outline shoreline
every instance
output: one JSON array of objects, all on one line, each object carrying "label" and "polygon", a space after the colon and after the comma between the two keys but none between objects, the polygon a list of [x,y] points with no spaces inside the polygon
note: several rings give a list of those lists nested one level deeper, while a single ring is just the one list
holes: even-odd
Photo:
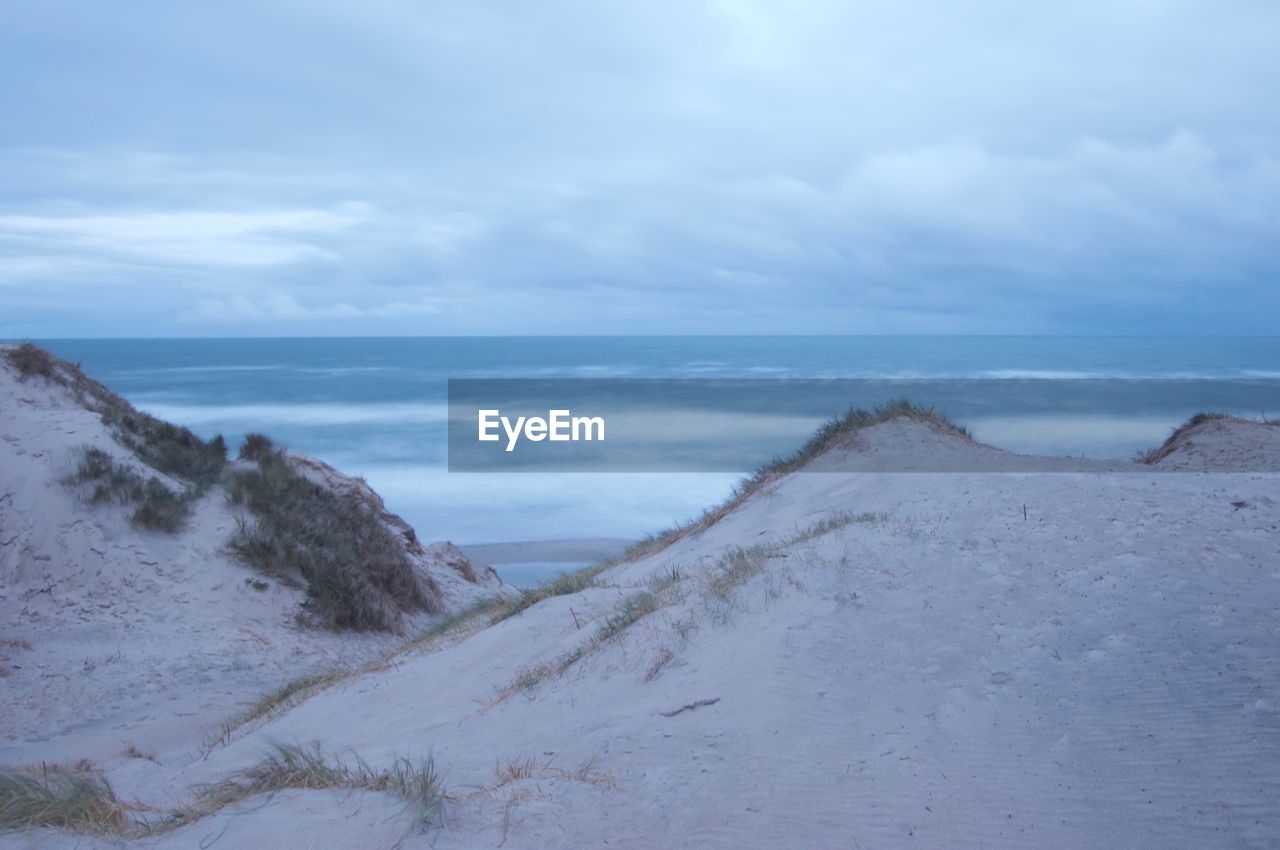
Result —
[{"label": "shoreline", "polygon": [[501,541],[458,544],[458,548],[475,562],[498,566],[505,564],[582,562],[595,563],[616,557],[636,541],[628,538],[598,537],[584,537],[533,541]]}]

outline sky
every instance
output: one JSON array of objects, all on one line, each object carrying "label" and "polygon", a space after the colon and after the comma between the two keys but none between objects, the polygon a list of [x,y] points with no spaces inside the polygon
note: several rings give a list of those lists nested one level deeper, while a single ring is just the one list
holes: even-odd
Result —
[{"label": "sky", "polygon": [[1009,0],[706,1],[276,0],[206,3],[0,0],[0,337],[713,333],[1275,334],[1280,307],[1280,5],[1271,0],[1089,0],[1051,4]]}]

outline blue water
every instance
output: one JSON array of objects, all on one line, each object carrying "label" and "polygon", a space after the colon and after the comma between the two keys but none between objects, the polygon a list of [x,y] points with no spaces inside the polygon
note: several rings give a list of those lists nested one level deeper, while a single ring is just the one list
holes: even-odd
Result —
[{"label": "blue water", "polygon": [[[445,471],[446,379],[491,377],[828,378],[1192,378],[1267,382],[1280,378],[1280,338],[886,337],[651,337],[487,338],[72,340],[41,341],[147,410],[208,436],[219,432],[234,440],[247,431],[263,431],[292,449],[320,457],[344,471],[364,476],[426,538],[471,542],[587,536],[636,536],[693,516],[728,493],[736,474],[450,474]],[[1120,457],[1159,443],[1174,425],[1203,406],[1197,397],[1127,407],[1122,417],[1104,409],[1044,416],[1035,421],[993,414],[966,422],[978,437],[1015,450]],[[1248,408],[1234,412],[1277,415],[1280,411]]]}]

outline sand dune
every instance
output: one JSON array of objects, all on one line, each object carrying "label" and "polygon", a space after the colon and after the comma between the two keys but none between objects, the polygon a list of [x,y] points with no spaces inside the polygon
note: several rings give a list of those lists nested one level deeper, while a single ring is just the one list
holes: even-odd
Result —
[{"label": "sand dune", "polygon": [[[199,737],[270,690],[302,675],[376,659],[405,639],[395,634],[346,634],[300,626],[296,620],[306,596],[299,584],[261,575],[240,562],[225,548],[241,517],[216,487],[197,499],[181,532],[169,533],[135,528],[128,519],[132,507],[113,501],[90,506],[85,488],[63,484],[88,446],[100,450],[125,467],[179,488],[183,483],[151,467],[118,442],[100,416],[68,386],[36,376],[23,380],[0,356],[0,620],[4,628],[0,640],[0,763],[112,758],[130,744],[147,753],[191,746]],[[401,537],[416,568],[440,587],[447,612],[504,590],[491,570],[480,569],[469,582],[459,567],[470,564],[458,550],[439,545],[425,548],[403,537],[409,527],[385,510],[365,485],[311,459],[294,456],[299,467],[338,493],[354,494],[380,510],[381,521]],[[423,613],[406,618],[406,631],[419,630],[440,618]]]},{"label": "sand dune", "polygon": [[[196,745],[203,714],[155,739],[155,760],[101,756],[89,731],[77,738],[83,752],[51,751],[33,705],[5,705],[18,731],[7,745],[9,760],[96,757],[119,798],[142,800],[153,823],[194,800],[200,818],[137,840],[146,847],[505,847],[1271,847],[1280,839],[1280,681],[1276,668],[1276,625],[1280,607],[1280,476],[1256,470],[1277,460],[1271,427],[1223,420],[1200,424],[1151,464],[1075,464],[1050,474],[921,421],[894,419],[859,431],[811,461],[811,468],[771,479],[711,526],[639,559],[608,566],[575,591],[522,606],[491,606],[370,671],[313,689],[290,711],[238,728],[207,752]],[[374,773],[431,755],[448,795],[422,819],[424,799],[362,780],[354,790],[288,788],[211,806],[197,789],[250,771],[275,744],[314,746],[329,760],[363,760]],[[151,577],[193,611],[225,615],[246,596],[266,621],[292,600],[244,593],[212,551],[192,552],[181,573]],[[171,688],[190,700],[207,699],[242,662],[222,646],[208,648],[214,669]],[[0,836],[6,846],[108,847],[119,839],[46,829]],[[50,458],[10,454],[21,494],[35,487],[51,505],[64,497],[41,476]],[[889,456],[948,457],[958,472],[864,473]],[[68,410],[48,411],[41,426],[64,443],[81,440],[93,423]],[[306,631],[289,652],[347,652],[350,640]],[[141,641],[128,640],[116,662],[122,670],[143,665]],[[67,538],[76,515],[70,502],[65,523],[23,521]],[[140,610],[116,609],[123,630],[142,618]],[[179,624],[147,626],[153,642]],[[10,382],[16,398],[33,389]]]}]

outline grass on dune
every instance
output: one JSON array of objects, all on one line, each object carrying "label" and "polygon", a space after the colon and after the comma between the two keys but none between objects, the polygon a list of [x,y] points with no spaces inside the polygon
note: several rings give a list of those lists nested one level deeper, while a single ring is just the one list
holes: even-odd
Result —
[{"label": "grass on dune", "polygon": [[904,400],[895,400],[873,410],[853,409],[823,425],[801,448],[791,455],[776,459],[739,483],[726,501],[708,510],[695,520],[649,536],[634,544],[619,556],[576,572],[563,575],[546,585],[528,590],[504,604],[494,613],[492,621],[496,623],[513,616],[542,601],[556,596],[573,594],[594,585],[600,573],[618,564],[630,562],[659,552],[680,540],[706,530],[741,505],[761,488],[786,475],[798,471],[815,458],[833,447],[848,435],[858,430],[900,418],[923,422],[966,439],[971,439],[969,432],[935,409],[921,407]]},{"label": "grass on dune", "polygon": [[154,476],[144,477],[115,463],[107,452],[92,447],[84,450],[69,484],[93,484],[91,501],[113,500],[137,505],[131,520],[137,527],[170,532],[180,531],[189,513],[189,506],[219,479],[227,463],[225,442],[220,435],[205,441],[186,428],[168,423],[141,411],[106,386],[88,377],[77,364],[72,364],[29,342],[5,348],[5,359],[24,381],[35,378],[66,388],[87,409],[96,412],[115,440],[148,466],[182,484],[181,492],[176,493]]},{"label": "grass on dune", "polygon": [[317,742],[308,746],[277,745],[255,765],[219,782],[196,787],[194,802],[177,809],[161,822],[147,825],[147,831],[153,833],[179,828],[249,798],[288,789],[370,791],[389,793],[403,800],[413,809],[415,822],[422,830],[443,824],[444,807],[448,798],[442,779],[430,757],[416,761],[405,758],[398,760],[387,769],[375,769],[357,757],[351,761],[325,756]]},{"label": "grass on dune", "polygon": [[466,628],[487,615],[500,600],[482,599],[458,612],[443,618],[426,629],[377,658],[359,666],[331,668],[299,677],[265,694],[249,708],[227,720],[218,727],[216,732],[205,740],[202,751],[205,756],[219,746],[224,746],[230,742],[237,731],[257,721],[279,716],[316,695],[344,681],[360,675],[386,669],[394,665],[397,658],[420,651],[453,632]]},{"label": "grass on dune", "polygon": [[181,530],[190,514],[191,505],[196,496],[194,489],[176,493],[154,476],[145,479],[140,475],[114,459],[109,453],[94,447],[86,447],[80,450],[80,459],[75,471],[63,478],[62,483],[70,487],[83,489],[90,505],[109,502],[135,506],[130,521],[135,527],[172,533]]},{"label": "grass on dune", "polygon": [[871,410],[853,408],[827,422],[799,449],[791,455],[773,460],[739,483],[726,501],[708,510],[693,521],[647,537],[635,544],[608,565],[637,560],[660,551],[681,540],[706,530],[737,508],[762,488],[784,476],[799,471],[812,460],[827,451],[858,430],[901,418],[924,423],[968,440],[972,437],[965,428],[954,423],[940,411],[915,405],[901,398]]},{"label": "grass on dune", "polygon": [[24,380],[37,377],[66,388],[84,405],[98,414],[111,431],[116,440],[158,471],[183,480],[202,491],[214,483],[226,465],[226,445],[221,435],[205,441],[186,428],[169,423],[138,410],[125,399],[86,375],[79,366],[56,357],[46,350],[28,342],[7,348],[4,353],[7,361]]},{"label": "grass on dune", "polygon": [[500,603],[491,618],[491,623],[496,623],[511,617],[544,600],[557,596],[574,594],[595,585],[596,577],[611,564],[609,561],[569,573],[566,573],[539,587],[527,589],[517,596]]},{"label": "grass on dune", "polygon": [[69,767],[42,765],[30,769],[0,769],[0,831],[58,828],[74,833],[121,838],[139,838],[174,831],[251,797],[288,789],[369,791],[389,793],[403,800],[412,808],[415,824],[424,830],[443,823],[444,806],[450,797],[431,757],[419,760],[399,759],[386,769],[375,769],[355,756],[349,761],[325,756],[317,743],[309,746],[277,745],[254,765],[219,782],[195,787],[192,800],[152,820],[146,814],[158,810],[144,805],[121,801],[108,781],[88,764]]},{"label": "grass on dune", "polygon": [[57,360],[47,351],[29,342],[24,342],[5,350],[5,357],[12,368],[17,371],[21,379],[25,380],[35,377],[41,377],[54,380]]},{"label": "grass on dune", "polygon": [[80,833],[111,836],[122,835],[129,826],[128,813],[144,807],[120,801],[107,780],[87,766],[67,767],[43,764],[31,769],[0,769],[0,831],[25,830],[46,827],[58,828]]},{"label": "grass on dune", "polygon": [[1194,415],[1174,430],[1161,446],[1145,452],[1140,452],[1136,458],[1137,462],[1145,464],[1154,464],[1167,457],[1179,448],[1188,438],[1192,432],[1209,423],[1233,422],[1259,424],[1275,427],[1280,425],[1280,420],[1271,420],[1264,418],[1253,420],[1219,412],[1202,412]]},{"label": "grass on dune", "polygon": [[283,453],[261,435],[249,435],[241,452],[242,466],[232,471],[226,485],[230,503],[246,507],[253,517],[241,522],[229,545],[240,558],[265,573],[286,580],[298,575],[305,580],[308,596],[306,608],[321,626],[358,630],[400,631],[403,613],[419,611],[438,613],[444,608],[441,592],[434,580],[415,569],[402,544],[370,506],[336,492],[300,474]]},{"label": "grass on dune", "polygon": [[[603,619],[589,638],[556,657],[519,669],[510,681],[501,687],[487,705],[491,707],[519,693],[530,693],[546,680],[563,674],[586,656],[625,633],[632,625],[674,601],[678,594],[673,591],[685,578],[678,569],[673,569],[670,573],[655,577],[646,589],[626,596],[618,606]],[[885,521],[884,514],[846,512],[825,517],[812,525],[778,541],[727,551],[705,576],[705,592],[709,598],[722,603],[728,600],[740,586],[763,571],[769,559],[792,547],[809,541],[851,524],[868,524]],[[672,657],[668,648],[665,657],[646,673],[646,680],[652,679]]]},{"label": "grass on dune", "polygon": [[779,555],[791,547],[804,543],[851,524],[871,524],[886,520],[885,514],[867,513],[840,513],[822,519],[805,529],[778,541],[747,547],[730,549],[706,575],[706,588],[709,596],[722,601],[728,599],[739,586],[763,571],[768,560]]}]

